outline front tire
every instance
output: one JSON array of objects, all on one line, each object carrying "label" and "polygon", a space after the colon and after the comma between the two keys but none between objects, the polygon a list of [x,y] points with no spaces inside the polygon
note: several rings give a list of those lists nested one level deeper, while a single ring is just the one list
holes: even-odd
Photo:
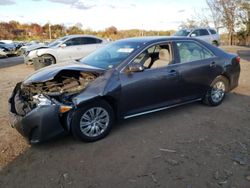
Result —
[{"label": "front tire", "polygon": [[224,98],[226,93],[228,90],[229,83],[227,79],[226,78],[222,76],[218,76],[211,84],[203,100],[204,103],[211,106],[217,106],[221,104]]},{"label": "front tire", "polygon": [[93,142],[101,139],[108,135],[111,130],[112,126],[114,122],[114,115],[113,110],[109,104],[105,101],[101,100],[97,100],[95,101],[87,104],[81,108],[77,109],[73,116],[71,128],[72,133],[75,138],[84,141],[89,142]]},{"label": "front tire", "polygon": [[47,66],[51,65],[56,64],[56,61],[55,57],[49,54],[45,54],[40,57],[45,60],[44,61],[44,62],[46,65]]}]

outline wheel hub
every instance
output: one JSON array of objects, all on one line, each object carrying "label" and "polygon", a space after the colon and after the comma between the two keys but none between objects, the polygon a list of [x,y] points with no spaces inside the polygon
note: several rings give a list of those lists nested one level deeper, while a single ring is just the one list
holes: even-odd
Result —
[{"label": "wheel hub", "polygon": [[216,82],[212,88],[211,97],[213,101],[214,102],[218,103],[219,102],[222,100],[225,94],[225,86],[224,82],[220,81],[219,81],[217,82]]},{"label": "wheel hub", "polygon": [[82,116],[80,120],[80,129],[82,133],[90,137],[94,137],[98,136],[104,132],[108,126],[109,122],[110,121],[108,112],[105,109],[101,107],[93,107],[86,111]]}]

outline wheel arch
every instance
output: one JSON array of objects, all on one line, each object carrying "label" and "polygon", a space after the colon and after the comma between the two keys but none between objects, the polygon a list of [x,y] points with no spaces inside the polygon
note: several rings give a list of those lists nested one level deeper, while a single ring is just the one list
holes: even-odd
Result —
[{"label": "wheel arch", "polygon": [[118,118],[119,120],[121,116],[120,111],[118,107],[118,103],[117,99],[113,98],[115,97],[109,96],[97,96],[95,97],[90,99],[82,102],[77,105],[79,108],[80,106],[80,108],[88,103],[90,103],[97,100],[102,100],[106,102],[110,105],[113,110],[116,121]]},{"label": "wheel arch", "polygon": [[49,55],[50,56],[55,60],[55,65],[57,63],[57,59],[56,56],[51,53],[46,53],[39,55],[41,57],[45,55]]},{"label": "wheel arch", "polygon": [[212,45],[213,44],[217,46],[219,46],[219,41],[215,39],[215,40],[212,41]]},{"label": "wheel arch", "polygon": [[227,92],[229,91],[231,86],[230,87],[231,83],[230,76],[228,74],[224,73],[223,72],[220,76],[224,78],[228,81],[228,85]]}]

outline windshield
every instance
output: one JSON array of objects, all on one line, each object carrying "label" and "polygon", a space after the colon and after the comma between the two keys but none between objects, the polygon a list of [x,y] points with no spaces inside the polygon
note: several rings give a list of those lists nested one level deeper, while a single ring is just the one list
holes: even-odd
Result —
[{"label": "windshield", "polygon": [[174,34],[176,35],[174,36],[188,36],[191,31],[192,30],[182,29],[184,30],[180,30]]},{"label": "windshield", "polygon": [[130,42],[114,42],[116,43],[112,43],[96,51],[84,58],[80,60],[80,63],[86,64],[92,66],[104,69],[114,68],[113,67],[119,64],[127,58],[132,52],[140,47],[140,43]]},{"label": "windshield", "polygon": [[60,39],[55,40],[48,44],[48,47],[54,47],[58,45],[69,38],[70,37],[65,36],[67,37],[58,38]]}]

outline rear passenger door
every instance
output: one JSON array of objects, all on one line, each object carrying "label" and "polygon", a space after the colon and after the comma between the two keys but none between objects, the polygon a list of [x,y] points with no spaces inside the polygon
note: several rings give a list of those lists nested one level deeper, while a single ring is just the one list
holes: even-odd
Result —
[{"label": "rear passenger door", "polygon": [[218,76],[222,72],[221,67],[217,65],[219,60],[212,52],[200,43],[195,41],[179,41],[174,43],[174,47],[177,54],[177,61],[176,65],[178,68],[178,72],[180,76],[182,86],[181,90],[183,99],[186,100],[190,100],[202,97],[206,92],[214,78]]}]

